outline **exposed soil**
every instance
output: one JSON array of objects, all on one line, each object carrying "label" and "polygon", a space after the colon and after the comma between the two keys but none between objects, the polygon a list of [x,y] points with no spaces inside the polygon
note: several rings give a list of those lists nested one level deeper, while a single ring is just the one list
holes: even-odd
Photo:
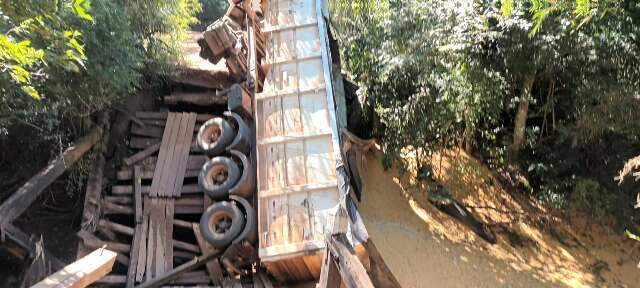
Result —
[{"label": "exposed soil", "polygon": [[[410,171],[400,178],[397,166],[385,172],[381,165],[380,155],[369,155],[361,172],[364,184],[363,202],[358,205],[369,233],[388,265],[403,287],[636,287],[640,281],[640,270],[636,266],[640,258],[639,250],[631,253],[632,241],[626,239],[618,233],[587,221],[585,217],[574,216],[569,219],[560,218],[558,213],[544,208],[527,199],[510,195],[499,183],[489,170],[478,161],[461,151],[449,151],[442,158],[438,153],[426,161],[431,161],[435,178],[480,220],[491,225],[498,238],[497,245],[491,245],[481,239],[469,229],[431,205],[427,199],[428,183],[413,183],[409,180],[415,177],[415,171]],[[415,161],[414,153],[407,153],[404,160]],[[625,262],[618,264],[622,256],[630,253]]]}]

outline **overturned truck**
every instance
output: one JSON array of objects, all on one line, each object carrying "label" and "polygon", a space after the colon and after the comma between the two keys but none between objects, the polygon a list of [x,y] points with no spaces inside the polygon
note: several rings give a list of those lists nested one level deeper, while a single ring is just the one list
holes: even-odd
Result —
[{"label": "overturned truck", "polygon": [[[117,287],[201,286],[210,284],[225,287],[272,287],[281,284],[319,283],[321,287],[400,287],[368,237],[351,195],[362,196],[357,160],[374,142],[360,140],[346,130],[346,105],[339,60],[328,27],[327,0],[231,0],[226,14],[207,28],[197,40],[199,58],[205,62],[174,77],[173,93],[163,97],[160,107],[153,106],[119,115],[131,120],[126,144],[132,152],[124,158],[112,181],[103,180],[105,138],[97,148],[98,160],[88,182],[77,258],[86,260],[92,250],[105,248],[116,252],[109,268],[110,275],[90,280]],[[199,71],[224,67],[225,73]],[[103,192],[104,182],[111,182],[110,188]]]}]

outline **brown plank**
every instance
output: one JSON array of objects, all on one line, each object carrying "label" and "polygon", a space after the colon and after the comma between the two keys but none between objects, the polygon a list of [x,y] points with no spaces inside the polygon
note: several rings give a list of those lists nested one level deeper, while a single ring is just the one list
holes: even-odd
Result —
[{"label": "brown plank", "polygon": [[191,142],[191,134],[194,128],[197,114],[193,113],[189,114],[185,114],[184,117],[186,122],[186,126],[182,132],[182,137],[178,143],[179,143],[176,148],[178,153],[177,157],[177,170],[175,170],[175,183],[173,189],[172,195],[178,198],[181,194],[182,187],[186,172],[189,153]]},{"label": "brown plank", "polygon": [[176,226],[181,227],[181,228],[192,229],[192,224],[197,224],[195,223],[194,223],[174,218],[173,222],[175,227]]},{"label": "brown plank", "polygon": [[393,274],[386,264],[374,243],[371,239],[368,239],[363,245],[369,257],[371,264],[371,280],[376,287],[382,287],[397,288],[401,287],[398,281]]},{"label": "brown plank", "polygon": [[127,158],[123,161],[127,166],[131,166],[136,163],[143,160],[158,151],[160,147],[160,143],[156,143],[137,153]]},{"label": "brown plank", "polygon": [[[219,259],[214,259],[206,263],[206,269],[210,279],[213,285],[222,285],[222,282],[224,279],[222,268],[218,260]],[[202,237],[200,229],[198,223],[193,223],[192,226],[196,239],[201,250],[202,254],[213,253],[215,249]]]},{"label": "brown plank", "polygon": [[143,201],[143,219],[141,236],[139,240],[140,244],[140,250],[138,256],[138,261],[136,271],[136,278],[135,276],[137,282],[142,282],[144,278],[146,268],[147,252],[147,237],[149,229],[149,221],[151,201],[149,197],[145,196]]},{"label": "brown plank", "polygon": [[130,255],[130,262],[128,268],[126,286],[128,288],[134,287],[136,276],[136,270],[138,266],[140,251],[143,244],[142,239],[147,238],[142,235],[143,231],[143,227],[142,223],[143,219],[143,204],[141,186],[141,169],[139,165],[133,167],[134,173],[134,203],[135,207],[134,209],[135,213],[134,217],[135,223],[134,236],[132,240],[132,249]]},{"label": "brown plank", "polygon": [[[111,193],[114,195],[132,195],[134,188],[130,185],[116,185],[112,186]],[[181,193],[188,194],[194,194],[203,193],[200,189],[197,184],[190,184],[182,186]],[[141,191],[143,195],[148,194],[151,189],[151,186],[142,186]]]},{"label": "brown plank", "polygon": [[164,100],[165,104],[169,105],[186,104],[190,104],[200,106],[227,105],[227,95],[219,95],[214,91],[208,91],[206,92],[191,93],[187,92],[174,92],[170,95],[164,96]]},{"label": "brown plank", "polygon": [[157,250],[161,250],[156,246],[157,230],[156,220],[158,216],[157,214],[158,198],[153,198],[149,197],[150,209],[148,218],[149,224],[147,236],[147,247],[145,281],[148,281],[154,278],[155,272],[155,262],[156,254]]},{"label": "brown plank", "polygon": [[[132,172],[129,170],[122,170],[117,172],[116,177],[117,180],[131,180],[132,178]],[[186,170],[184,177],[185,178],[193,178],[198,177],[200,170]],[[141,179],[152,179],[154,171],[143,170],[142,172]]]},{"label": "brown plank", "polygon": [[[174,204],[175,200],[171,198],[165,200],[166,202],[166,212],[164,221],[165,229],[165,264],[164,268],[163,273],[169,271],[173,268],[173,250],[175,246],[173,238],[173,230],[174,208]],[[180,246],[185,247],[184,244]]]},{"label": "brown plank", "polygon": [[124,235],[132,236],[134,235],[134,231],[135,229],[128,226],[117,223],[104,219],[100,219],[99,222],[99,226],[102,227],[106,228],[112,231],[117,232]]},{"label": "brown plank", "polygon": [[134,212],[133,208],[129,206],[120,205],[112,203],[108,201],[102,201],[104,210],[104,213],[109,214],[133,214]]},{"label": "brown plank", "polygon": [[[189,155],[187,163],[187,170],[195,170],[199,171],[208,159],[205,155]],[[152,176],[155,171],[156,162],[158,157],[152,156],[145,159],[141,164],[143,163],[146,165],[141,165],[143,174],[143,179],[150,179],[153,177],[148,177],[147,174]],[[117,176],[117,180],[128,180],[133,178],[133,168],[126,167],[122,170],[118,171]]]},{"label": "brown plank", "polygon": [[87,247],[96,248],[100,248],[106,245],[108,249],[114,251],[124,253],[128,253],[132,247],[128,244],[101,240],[94,235],[88,232],[84,231],[77,232],[77,236],[80,237]]},{"label": "brown plank", "polygon": [[160,139],[155,138],[137,137],[131,137],[130,141],[129,142],[129,147],[133,149],[145,149],[148,147],[161,142]]},{"label": "brown plank", "polygon": [[335,262],[335,257],[330,253],[326,253],[323,262],[323,264],[320,276],[318,288],[340,287],[342,282],[338,270],[337,266]]},{"label": "brown plank", "polygon": [[180,113],[176,115],[175,121],[177,122],[172,131],[168,144],[170,146],[166,160],[165,167],[162,173],[162,183],[158,192],[158,195],[167,196],[172,196],[174,191],[175,182],[176,182],[175,172],[177,168],[177,163],[181,157],[180,152],[182,147],[179,147],[179,144],[181,133],[186,126],[188,120],[185,113]]},{"label": "brown plank", "polygon": [[335,263],[338,267],[338,270],[344,283],[347,288],[354,288],[358,287],[365,288],[369,287],[373,288],[374,286],[365,269],[357,256],[346,239],[346,235],[342,234],[337,234],[327,238],[327,254],[333,254],[332,257],[335,257]]},{"label": "brown plank", "polygon": [[140,166],[135,165],[134,168],[134,193],[135,217],[135,221],[136,225],[141,224],[143,219],[143,213],[142,188],[141,183],[142,179]]},{"label": "brown plank", "polygon": [[139,252],[141,248],[141,243],[140,239],[142,238],[142,224],[136,224],[134,235],[132,242],[132,248],[130,252],[130,257],[129,255],[130,260],[127,273],[127,278],[126,287],[129,288],[134,287],[136,275],[136,270],[138,265],[139,259]]},{"label": "brown plank", "polygon": [[[166,120],[169,112],[149,112],[137,111],[136,113],[136,117],[142,120]],[[215,117],[217,117],[215,115],[205,114],[198,114],[197,117],[197,121],[199,122],[203,122]]]},{"label": "brown plank", "polygon": [[157,138],[162,138],[164,130],[164,128],[163,127],[151,125],[143,127],[135,126],[135,125],[131,127],[130,131],[132,135],[142,136],[146,137]]},{"label": "brown plank", "polygon": [[[173,132],[176,128],[175,127],[180,124],[176,120],[176,113],[169,113],[163,135],[157,162],[155,166],[154,176],[149,194],[153,197],[157,197],[159,195],[163,185],[163,182],[167,180],[165,178],[164,180],[165,166],[167,163],[167,158],[171,158],[173,149],[171,141],[173,136],[174,136]],[[175,141],[175,138],[172,139]]]}]

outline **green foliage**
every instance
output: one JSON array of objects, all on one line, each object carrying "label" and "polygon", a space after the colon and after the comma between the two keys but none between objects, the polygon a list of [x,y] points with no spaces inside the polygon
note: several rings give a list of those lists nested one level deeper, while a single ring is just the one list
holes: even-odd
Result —
[{"label": "green foliage", "polygon": [[193,28],[204,31],[206,27],[224,15],[228,7],[228,1],[224,0],[199,0],[203,10],[198,15],[199,24],[193,26],[195,27]]},{"label": "green foliage", "polygon": [[608,191],[597,182],[590,179],[578,178],[575,182],[574,192],[571,195],[571,206],[575,209],[590,214],[595,219],[600,219],[608,215],[613,215],[615,211],[618,201],[617,194]]},{"label": "green foliage", "polygon": [[111,1],[107,0],[93,0],[40,1],[31,0],[27,1],[0,1],[0,62],[0,86],[2,90],[0,114],[0,127],[6,136],[13,125],[25,124],[40,131],[45,138],[60,132],[55,130],[66,120],[90,115],[133,93],[140,85],[144,75],[151,75],[165,72],[172,68],[184,31],[198,20],[194,17],[200,10],[200,4],[195,0],[168,1],[162,0]]},{"label": "green foliage", "polygon": [[[487,156],[485,160],[494,168],[515,164],[528,181],[511,179],[511,183],[556,206],[568,207],[571,201],[588,204],[585,199],[603,199],[601,206],[583,206],[591,213],[627,213],[627,209],[612,209],[627,195],[607,193],[613,188],[594,184],[608,182],[626,154],[638,152],[628,145],[640,139],[640,81],[640,46],[636,38],[640,33],[640,7],[632,1],[559,0],[432,1],[366,0],[355,1],[337,0],[330,2],[334,35],[340,43],[342,63],[348,74],[361,88],[365,113],[380,122],[375,133],[382,138],[387,159],[394,159],[403,147],[423,148],[427,151],[453,146],[471,147]],[[526,122],[524,151],[519,163],[510,163],[505,149],[512,141],[516,110],[524,98],[529,100]],[[526,79],[533,79],[533,87],[523,85]],[[618,150],[608,151],[606,146],[616,144]],[[602,147],[602,154],[590,152],[596,147]],[[579,179],[591,179],[596,182],[575,181]]]},{"label": "green foliage", "polygon": [[[160,74],[171,71],[185,29],[198,20],[194,17],[200,10],[200,4],[195,0],[62,0],[53,1],[26,0],[22,1],[0,1],[0,144],[4,150],[13,152],[0,154],[0,171],[16,171],[15,175],[33,174],[26,166],[42,167],[40,161],[56,156],[76,137],[85,133],[89,117],[97,111],[108,109],[114,104],[137,92]],[[85,171],[78,170],[70,174],[71,178],[81,180]]]}]

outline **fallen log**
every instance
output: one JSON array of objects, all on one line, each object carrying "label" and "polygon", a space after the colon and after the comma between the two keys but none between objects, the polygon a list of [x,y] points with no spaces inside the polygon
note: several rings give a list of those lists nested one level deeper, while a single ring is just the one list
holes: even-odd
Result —
[{"label": "fallen log", "polygon": [[0,227],[3,227],[12,222],[27,209],[50,184],[60,176],[73,164],[77,161],[97,143],[101,139],[104,129],[102,125],[95,127],[92,131],[66,150],[63,154],[53,160],[42,170],[28,181],[7,199],[0,207]]}]

